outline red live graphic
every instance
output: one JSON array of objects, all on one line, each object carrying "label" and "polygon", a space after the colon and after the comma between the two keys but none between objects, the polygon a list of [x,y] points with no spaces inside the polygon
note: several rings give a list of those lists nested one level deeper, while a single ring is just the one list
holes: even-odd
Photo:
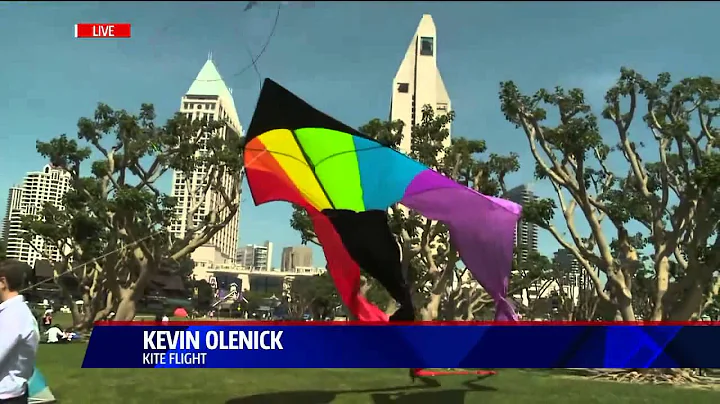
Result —
[{"label": "red live graphic", "polygon": [[131,38],[131,24],[127,23],[83,23],[75,25],[75,38]]}]

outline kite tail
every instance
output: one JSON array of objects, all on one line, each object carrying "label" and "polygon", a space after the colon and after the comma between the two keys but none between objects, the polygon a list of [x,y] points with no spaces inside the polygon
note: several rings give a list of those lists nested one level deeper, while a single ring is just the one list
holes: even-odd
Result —
[{"label": "kite tail", "polygon": [[323,246],[323,250],[326,258],[328,271],[333,279],[339,294],[346,307],[358,321],[377,322],[388,322],[388,316],[381,310],[372,304],[360,294],[360,267],[349,255],[339,235],[328,217],[321,212],[308,210],[310,214],[319,243]]},{"label": "kite tail", "polygon": [[388,316],[376,306],[369,302],[366,298],[359,294],[356,294],[354,300],[355,308],[354,310],[350,310],[358,321],[367,322],[388,322]]},{"label": "kite tail", "polygon": [[442,221],[448,226],[451,241],[458,251],[463,262],[476,279],[495,300],[497,313],[496,318],[517,319],[512,306],[507,300],[508,285],[512,267],[514,241],[516,225],[520,217],[521,209],[520,205],[502,199],[484,195],[458,184],[436,172],[428,170],[415,177],[406,191],[401,203],[428,218]]},{"label": "kite tail", "polygon": [[399,309],[390,317],[390,321],[413,321],[415,316],[411,291],[402,269],[400,248],[388,224],[388,216],[386,211],[376,210],[357,212],[349,210],[336,209],[324,212],[341,238],[343,244],[348,254],[359,267],[363,269],[365,274],[377,280],[381,285],[399,305]]},{"label": "kite tail", "polygon": [[512,304],[507,297],[499,296],[493,300],[495,300],[496,309],[495,314],[495,321],[518,321],[519,319],[517,313],[516,313]]}]

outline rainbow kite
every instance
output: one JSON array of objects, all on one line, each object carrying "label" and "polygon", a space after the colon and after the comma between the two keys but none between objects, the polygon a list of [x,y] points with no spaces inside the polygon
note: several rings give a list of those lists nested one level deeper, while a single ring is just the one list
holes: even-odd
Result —
[{"label": "rainbow kite", "polygon": [[327,260],[327,267],[346,306],[359,321],[389,321],[385,313],[359,295],[361,268],[380,282],[401,307],[389,320],[414,320],[414,312],[410,288],[402,273],[399,247],[388,225],[387,209],[398,202],[430,219],[442,221],[448,226],[451,239],[466,266],[496,302],[496,320],[515,320],[517,316],[506,298],[512,260],[515,228],[520,214],[521,206],[505,200],[484,195],[457,183],[402,154],[371,139],[317,110],[272,80],[266,78],[247,134],[244,158],[249,187],[256,205],[274,201],[286,201],[299,205],[308,211]]}]

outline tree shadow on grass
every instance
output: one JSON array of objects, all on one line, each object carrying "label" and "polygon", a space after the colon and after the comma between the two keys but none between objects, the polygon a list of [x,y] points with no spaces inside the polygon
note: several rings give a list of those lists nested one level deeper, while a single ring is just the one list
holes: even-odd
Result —
[{"label": "tree shadow on grass", "polygon": [[422,377],[417,379],[423,384],[419,385],[404,386],[376,389],[354,389],[331,391],[314,390],[300,391],[292,391],[273,393],[267,393],[229,399],[225,404],[284,404],[288,403],[303,404],[331,404],[340,394],[369,394],[373,404],[465,404],[465,394],[470,391],[477,392],[492,392],[498,389],[475,384],[480,380],[468,381],[462,384],[467,388],[463,389],[433,390],[442,386],[434,379]]}]

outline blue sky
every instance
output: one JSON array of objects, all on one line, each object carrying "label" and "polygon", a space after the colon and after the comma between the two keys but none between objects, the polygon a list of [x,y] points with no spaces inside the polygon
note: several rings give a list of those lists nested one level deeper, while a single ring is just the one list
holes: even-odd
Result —
[{"label": "blue sky", "polygon": [[[615,81],[621,66],[629,66],[650,77],[667,70],[677,77],[703,74],[717,77],[720,66],[716,29],[720,3],[672,2],[637,3],[633,2],[318,2],[311,8],[294,2],[283,6],[274,38],[258,64],[262,76],[273,78],[320,109],[356,127],[375,117],[387,118],[392,79],[423,13],[432,14],[438,30],[438,63],[457,114],[453,135],[486,139],[490,152],[501,153],[517,152],[521,156],[522,172],[509,178],[510,186],[533,181],[533,166],[524,135],[503,119],[497,97],[499,81],[513,80],[526,92],[557,85],[584,88],[590,100],[599,106],[605,90]],[[265,2],[245,13],[245,3],[63,2],[1,2],[0,11],[0,52],[3,56],[0,65],[0,201],[5,201],[9,186],[21,180],[25,172],[39,169],[46,163],[35,151],[35,140],[47,140],[61,133],[75,135],[77,118],[91,115],[99,100],[117,108],[136,110],[142,102],[154,102],[161,118],[167,118],[180,106],[178,102],[211,52],[228,85],[233,88],[241,122],[248,126],[259,91],[259,79],[252,69],[236,75],[250,60],[246,47],[257,55],[270,31],[278,3]],[[241,244],[261,243],[268,238],[276,244],[275,266],[282,247],[299,243],[299,236],[289,228],[290,207],[280,202],[255,208],[247,192],[241,209]],[[130,22],[133,27],[133,38],[113,40],[82,40],[73,38],[73,25],[84,22]],[[540,251],[550,254],[558,247],[548,235],[540,233]],[[534,187],[541,196],[549,196],[550,186],[539,182]],[[321,252],[315,251],[316,265],[325,264]],[[5,204],[0,202],[0,215],[4,215]]]}]

